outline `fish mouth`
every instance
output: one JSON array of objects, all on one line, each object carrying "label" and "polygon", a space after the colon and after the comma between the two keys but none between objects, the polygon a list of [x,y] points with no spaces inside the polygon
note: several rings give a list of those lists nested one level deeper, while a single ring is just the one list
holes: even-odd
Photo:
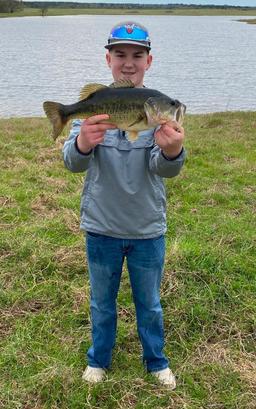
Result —
[{"label": "fish mouth", "polygon": [[184,117],[186,110],[186,105],[182,103],[181,103],[177,110],[176,114],[176,118],[175,120],[181,125],[182,125]]}]

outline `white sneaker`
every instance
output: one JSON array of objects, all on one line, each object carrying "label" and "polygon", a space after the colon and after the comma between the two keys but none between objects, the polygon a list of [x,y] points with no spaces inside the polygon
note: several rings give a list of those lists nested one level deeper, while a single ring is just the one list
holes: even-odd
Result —
[{"label": "white sneaker", "polygon": [[176,388],[176,381],[175,377],[170,368],[166,367],[168,368],[158,371],[151,372],[152,375],[156,377],[157,377],[161,384],[166,386],[173,390],[174,389]]},{"label": "white sneaker", "polygon": [[105,370],[101,368],[96,368],[88,366],[87,366],[84,372],[83,371],[82,379],[88,382],[95,383],[102,382],[106,374]]}]

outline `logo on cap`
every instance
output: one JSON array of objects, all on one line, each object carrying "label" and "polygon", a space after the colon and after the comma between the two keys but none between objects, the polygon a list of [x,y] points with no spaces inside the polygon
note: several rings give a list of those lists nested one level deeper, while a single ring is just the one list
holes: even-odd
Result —
[{"label": "logo on cap", "polygon": [[133,31],[133,27],[131,26],[126,26],[126,30],[128,34],[131,34]]}]

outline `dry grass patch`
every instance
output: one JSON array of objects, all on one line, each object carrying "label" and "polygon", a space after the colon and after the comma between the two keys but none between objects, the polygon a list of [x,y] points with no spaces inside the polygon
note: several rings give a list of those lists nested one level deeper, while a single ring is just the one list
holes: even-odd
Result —
[{"label": "dry grass patch", "polygon": [[1,310],[1,314],[2,318],[7,319],[13,319],[26,316],[27,314],[34,313],[38,313],[42,310],[48,309],[50,306],[49,302],[47,302],[40,300],[35,300],[31,300],[22,302],[18,302],[14,304],[9,308],[5,308]]},{"label": "dry grass patch", "polygon": [[77,213],[71,209],[62,209],[62,216],[63,214],[65,224],[71,233],[75,234],[79,234],[80,232],[80,219]]},{"label": "dry grass patch", "polygon": [[168,297],[172,295],[180,288],[181,284],[178,279],[175,271],[170,270],[166,270],[164,274],[164,275],[161,286],[161,298],[163,299]]},{"label": "dry grass patch", "polygon": [[246,194],[250,195],[256,192],[256,186],[247,186],[243,188],[243,190]]},{"label": "dry grass patch", "polygon": [[7,308],[1,308],[0,329],[0,336],[5,337],[9,336],[12,332],[15,325],[17,319],[25,317],[30,314],[35,314],[39,313],[43,310],[46,311],[50,306],[49,302],[33,299],[35,300],[21,301],[14,303],[11,307]]},{"label": "dry grass patch", "polygon": [[12,140],[13,136],[13,134],[16,134],[17,130],[17,123],[12,120],[9,121],[5,119],[0,119],[0,122],[2,134],[5,140],[10,141]]},{"label": "dry grass patch", "polygon": [[240,351],[235,351],[231,349],[230,343],[227,339],[219,342],[211,344],[205,342],[200,345],[196,350],[192,357],[189,357],[186,362],[184,362],[180,369],[184,370],[187,366],[187,365],[195,367],[203,364],[216,364],[222,367],[226,367],[230,369],[235,372],[239,373],[240,377],[245,381],[251,391],[251,393],[255,393],[255,401],[256,403],[256,357],[254,354],[245,352],[241,349]]},{"label": "dry grass patch", "polygon": [[68,269],[66,268],[74,269],[81,268],[81,265],[84,266],[84,269],[86,272],[87,268],[85,256],[85,252],[83,247],[80,243],[71,247],[59,247],[56,251],[53,257],[55,262],[57,263],[59,268],[61,269],[63,268]]},{"label": "dry grass patch", "polygon": [[118,308],[118,317],[124,322],[130,323],[134,323],[135,321],[135,311],[133,307],[125,307],[121,305],[119,305]]},{"label": "dry grass patch", "polygon": [[33,211],[35,213],[41,217],[54,218],[60,211],[59,207],[56,201],[56,197],[53,195],[45,193],[40,193],[34,200],[31,204],[31,208]]},{"label": "dry grass patch", "polygon": [[19,172],[23,171],[30,168],[31,167],[31,163],[29,161],[22,158],[15,158],[15,160],[0,160],[0,169],[5,170],[19,170]]},{"label": "dry grass patch", "polygon": [[252,392],[254,393],[255,397],[255,403],[256,401],[256,358],[254,354],[242,353],[241,354],[241,355],[237,357],[237,359],[232,364],[233,369],[240,374],[241,378],[244,379],[249,386]]},{"label": "dry grass patch", "polygon": [[0,196],[0,207],[10,208],[16,205],[17,204],[16,202],[12,197],[8,196]]},{"label": "dry grass patch", "polygon": [[72,287],[71,289],[72,293],[73,303],[72,311],[75,313],[77,313],[81,311],[85,306],[85,305],[89,305],[89,297],[90,299],[89,290],[89,286],[88,284],[78,288],[76,287]]},{"label": "dry grass patch", "polygon": [[45,409],[45,405],[42,402],[40,397],[37,397],[33,395],[32,395],[28,397],[27,396],[27,400],[28,401],[24,402],[23,407],[22,409]]},{"label": "dry grass patch", "polygon": [[66,191],[67,189],[67,180],[59,178],[47,176],[43,176],[42,179],[42,183],[53,188],[55,193],[62,193]]},{"label": "dry grass patch", "polygon": [[[0,339],[4,339],[2,338],[7,337],[12,333],[13,326],[10,321],[7,321],[1,318],[0,321]],[[1,404],[0,407],[1,409]]]},{"label": "dry grass patch", "polygon": [[56,162],[60,162],[61,159],[59,150],[57,147],[53,147],[51,148],[46,148],[42,149],[38,152],[37,159],[38,164],[46,166],[50,165]]},{"label": "dry grass patch", "polygon": [[45,385],[49,385],[50,381],[55,381],[56,383],[56,379],[61,379],[61,383],[63,388],[65,388],[69,386],[72,382],[73,376],[73,369],[64,365],[57,361],[54,365],[48,366],[33,376],[33,381],[42,388]]}]

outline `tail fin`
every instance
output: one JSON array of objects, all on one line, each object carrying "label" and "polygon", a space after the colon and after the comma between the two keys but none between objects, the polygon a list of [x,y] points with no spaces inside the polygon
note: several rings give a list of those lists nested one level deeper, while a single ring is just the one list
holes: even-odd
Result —
[{"label": "tail fin", "polygon": [[52,136],[55,141],[57,138],[61,133],[63,129],[68,121],[68,118],[64,115],[63,110],[63,105],[59,103],[55,102],[47,101],[43,103],[43,106],[45,113],[52,124],[53,126]]}]

